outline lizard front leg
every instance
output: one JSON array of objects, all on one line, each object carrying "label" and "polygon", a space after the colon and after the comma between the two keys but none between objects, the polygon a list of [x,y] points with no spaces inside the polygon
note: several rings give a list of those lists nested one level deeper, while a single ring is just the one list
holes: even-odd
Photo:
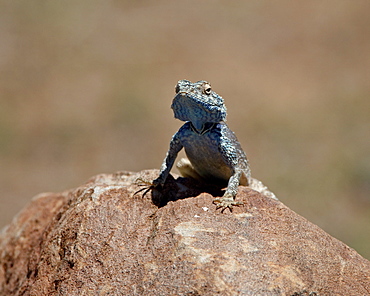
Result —
[{"label": "lizard front leg", "polygon": [[172,137],[170,142],[170,146],[165,158],[161,166],[160,170],[159,177],[153,180],[152,182],[144,180],[140,178],[136,181],[137,185],[142,186],[147,186],[137,191],[134,195],[145,190],[143,196],[149,191],[155,188],[163,186],[176,159],[178,153],[183,147],[180,140],[178,132]]},{"label": "lizard front leg", "polygon": [[172,138],[170,142],[170,146],[165,158],[161,166],[160,170],[159,177],[152,182],[153,186],[155,187],[159,186],[163,186],[172,168],[177,156],[179,151],[184,147],[181,143],[178,132],[172,137]]},{"label": "lizard front leg", "polygon": [[242,174],[242,170],[237,169],[234,173],[229,179],[227,188],[224,194],[221,198],[215,198],[213,202],[213,203],[217,205],[217,209],[221,208],[221,212],[228,208],[232,211],[233,206],[238,206],[243,205],[243,202],[235,201],[234,199],[237,193],[240,180]]}]

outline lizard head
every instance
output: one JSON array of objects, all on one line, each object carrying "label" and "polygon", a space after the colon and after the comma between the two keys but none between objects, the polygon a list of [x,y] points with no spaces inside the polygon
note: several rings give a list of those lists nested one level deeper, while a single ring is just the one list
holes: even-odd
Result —
[{"label": "lizard head", "polygon": [[193,83],[187,80],[179,80],[175,88],[175,92],[176,94],[173,100],[171,107],[173,110],[175,118],[184,121],[190,121],[197,130],[201,131],[206,123],[215,123],[226,120],[226,109],[223,98],[213,91],[209,82],[205,81],[200,81]]}]

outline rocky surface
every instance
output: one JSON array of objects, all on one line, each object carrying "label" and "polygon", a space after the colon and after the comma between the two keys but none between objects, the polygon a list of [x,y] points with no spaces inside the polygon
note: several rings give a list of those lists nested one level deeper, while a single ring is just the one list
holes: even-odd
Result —
[{"label": "rocky surface", "polygon": [[294,212],[278,201],[267,198],[246,187],[239,187],[238,200],[243,200],[246,205],[234,209],[233,213],[216,211],[212,195],[203,191],[219,194],[215,188],[204,188],[188,179],[169,179],[162,193],[157,191],[149,192],[142,198],[140,194],[132,196],[140,188],[132,183],[139,177],[149,180],[154,179],[158,171],[144,171],[140,173],[122,172],[110,175],[98,175],[80,187],[60,194],[49,193],[37,196],[13,221],[0,235],[0,295],[370,295],[370,263],[353,250]]}]

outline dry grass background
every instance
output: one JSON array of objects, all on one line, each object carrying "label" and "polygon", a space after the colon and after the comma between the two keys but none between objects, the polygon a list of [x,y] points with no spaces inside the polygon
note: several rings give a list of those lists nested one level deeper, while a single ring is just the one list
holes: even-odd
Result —
[{"label": "dry grass background", "polygon": [[266,183],[285,204],[357,250],[363,256],[370,258],[370,100],[370,1],[169,1],[83,1],[19,1],[0,1],[0,203],[0,226],[4,226],[37,193],[48,191],[58,192],[79,185],[95,174],[120,170],[139,170],[159,167],[166,153],[171,136],[183,123],[174,119],[170,106],[177,79],[209,80],[216,91],[224,97],[228,108],[228,124],[236,133],[250,160],[253,175]]}]

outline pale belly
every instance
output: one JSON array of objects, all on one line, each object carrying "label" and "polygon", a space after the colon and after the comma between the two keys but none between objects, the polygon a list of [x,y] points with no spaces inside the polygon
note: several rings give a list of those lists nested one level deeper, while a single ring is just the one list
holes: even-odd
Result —
[{"label": "pale belly", "polygon": [[219,147],[219,143],[218,139],[213,136],[208,135],[204,135],[192,134],[191,136],[186,138],[183,142],[184,147],[186,154],[188,158],[199,175],[208,180],[213,181],[222,181],[227,183],[233,172],[232,167],[228,165],[221,153]]}]

